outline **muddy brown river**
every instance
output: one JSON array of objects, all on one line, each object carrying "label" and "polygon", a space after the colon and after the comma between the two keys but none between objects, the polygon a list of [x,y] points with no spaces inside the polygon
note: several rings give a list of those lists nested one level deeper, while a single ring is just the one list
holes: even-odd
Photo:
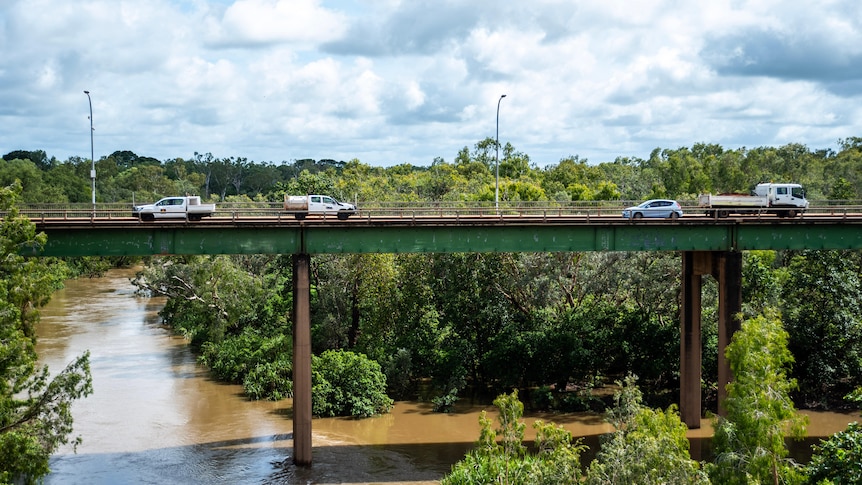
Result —
[{"label": "muddy brown river", "polygon": [[[221,384],[209,378],[183,340],[162,327],[157,314],[163,303],[161,299],[136,297],[129,280],[135,273],[130,270],[112,270],[103,278],[69,281],[42,311],[37,349],[41,362],[56,372],[86,350],[90,350],[94,394],[74,404],[75,434],[84,438],[76,453],[66,446],[52,457],[46,484],[206,484],[272,483],[301,484],[435,484],[479,437],[479,414],[483,409],[493,415],[494,407],[462,404],[451,414],[434,413],[426,403],[397,402],[391,414],[363,420],[329,418],[313,420],[313,465],[309,468],[295,468],[291,461],[292,440],[291,401],[259,402],[245,400],[241,386]],[[585,414],[557,416],[533,416],[527,419],[527,439],[533,439],[531,423],[538,418],[560,423],[595,449],[598,435],[610,429],[600,416]],[[808,441],[794,447],[794,454],[805,458],[811,442],[843,429],[859,414],[811,413]],[[702,429],[690,431],[694,455],[704,446],[712,430],[706,420]]]}]

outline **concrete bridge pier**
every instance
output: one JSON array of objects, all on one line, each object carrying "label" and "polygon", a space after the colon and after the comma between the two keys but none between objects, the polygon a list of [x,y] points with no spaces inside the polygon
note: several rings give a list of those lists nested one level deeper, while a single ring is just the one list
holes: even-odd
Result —
[{"label": "concrete bridge pier", "polygon": [[733,335],[740,327],[738,315],[741,310],[742,253],[738,252],[708,251],[683,251],[682,256],[682,281],[680,363],[680,413],[682,421],[690,428],[700,428],[702,407],[701,386],[702,351],[701,328],[701,299],[702,275],[709,274],[717,280],[719,296],[718,309],[718,414],[724,415],[723,403],[726,395],[726,386],[732,379],[730,368],[725,356],[725,348],[730,342]]},{"label": "concrete bridge pier", "polygon": [[293,335],[293,440],[294,464],[300,466],[310,466],[312,462],[312,450],[311,355],[310,316],[310,254],[294,254],[292,258],[293,272],[293,320],[294,324]]}]

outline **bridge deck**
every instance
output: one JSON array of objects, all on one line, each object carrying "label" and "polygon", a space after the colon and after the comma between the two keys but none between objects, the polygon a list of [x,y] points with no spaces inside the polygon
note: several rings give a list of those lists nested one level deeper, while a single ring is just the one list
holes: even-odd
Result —
[{"label": "bridge deck", "polygon": [[37,228],[48,235],[48,245],[42,250],[28,248],[24,254],[47,256],[140,256],[166,254],[294,254],[352,253],[458,252],[566,252],[589,251],[729,251],[759,249],[862,249],[862,216],[842,214],[781,218],[772,215],[718,219],[701,216],[686,216],[676,221],[654,220],[629,221],[616,216],[546,216],[408,217],[360,217],[340,222],[332,218],[310,218],[303,221],[278,217],[217,217],[190,223],[183,220],[143,222],[130,218],[92,219],[37,219]]}]

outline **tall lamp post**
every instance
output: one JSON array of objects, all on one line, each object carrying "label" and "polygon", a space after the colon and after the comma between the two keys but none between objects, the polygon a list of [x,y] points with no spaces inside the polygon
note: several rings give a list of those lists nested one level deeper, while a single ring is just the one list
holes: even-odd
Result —
[{"label": "tall lamp post", "polygon": [[503,98],[506,97],[506,94],[502,94],[498,100],[496,120],[496,131],[495,146],[496,150],[495,161],[495,210],[499,212],[499,116],[500,104]]},{"label": "tall lamp post", "polygon": [[96,200],[95,189],[95,183],[96,175],[94,158],[93,137],[93,126],[92,103],[89,91],[84,89],[84,92],[88,98],[90,113],[89,120],[90,118],[90,127],[91,149],[91,167],[90,176],[92,184],[91,195],[92,193],[93,216],[95,217]]},{"label": "tall lamp post", "polygon": [[507,96],[502,93],[497,101],[497,134],[494,140],[494,147],[497,151],[496,155],[494,155],[494,180],[496,181],[494,185],[494,209],[499,212],[500,210],[500,102]]}]

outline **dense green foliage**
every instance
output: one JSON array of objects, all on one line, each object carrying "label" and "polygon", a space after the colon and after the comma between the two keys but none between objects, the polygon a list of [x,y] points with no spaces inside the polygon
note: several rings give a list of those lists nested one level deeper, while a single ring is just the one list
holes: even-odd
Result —
[{"label": "dense green foliage", "polygon": [[[18,255],[20,247],[45,244],[45,235],[35,233],[35,227],[28,219],[19,217],[16,208],[20,187],[16,183],[0,187],[0,210],[5,213],[0,223],[0,483],[37,483],[49,472],[48,458],[60,445],[68,443],[73,429],[73,420],[70,407],[73,401],[86,396],[93,392],[89,364],[89,352],[79,356],[63,370],[52,378],[47,367],[38,367],[34,347],[36,340],[34,326],[38,318],[38,307],[47,302],[52,291],[59,287],[67,273],[65,265],[33,258],[25,258]],[[81,438],[72,438],[73,443],[77,444]]]},{"label": "dense green foliage", "polygon": [[161,312],[165,323],[184,335],[200,350],[200,361],[209,367],[217,378],[230,382],[243,384],[249,397],[255,399],[281,399],[292,395],[292,344],[290,327],[286,319],[292,301],[286,291],[286,281],[290,281],[289,264],[285,266],[287,258],[270,256],[236,257],[219,256],[212,258],[169,258],[152,262],[139,274],[134,282],[142,292],[153,295],[163,295],[169,297]]},{"label": "dense green foliage", "polygon": [[598,485],[609,484],[662,484],[671,483],[700,484],[709,483],[707,476],[702,470],[699,463],[691,459],[689,452],[689,442],[686,436],[687,428],[681,421],[674,405],[664,411],[651,409],[642,405],[641,391],[635,386],[635,378],[629,375],[624,383],[618,383],[622,389],[615,394],[616,405],[608,412],[608,419],[616,430],[605,438],[595,459],[590,463],[585,483]]},{"label": "dense green foliage", "polygon": [[388,412],[394,402],[386,395],[386,381],[379,364],[362,354],[340,350],[328,350],[317,356],[312,356],[312,413],[318,416],[344,416],[367,417]]},{"label": "dense green foliage", "polygon": [[507,484],[514,485],[558,485],[579,483],[582,476],[580,456],[585,447],[573,441],[570,433],[561,427],[539,421],[534,424],[536,431],[536,454],[530,454],[523,443],[525,424],[520,420],[523,415],[523,405],[518,399],[517,391],[509,395],[502,394],[493,401],[499,412],[498,418],[499,428],[495,430],[485,411],[480,418],[480,437],[475,446],[464,458],[453,466],[451,472],[441,480],[441,485]]},{"label": "dense green foliage", "polygon": [[[857,424],[820,446],[809,468],[803,469],[787,459],[785,436],[802,437],[806,419],[796,413],[789,394],[796,382],[785,373],[792,359],[787,346],[787,335],[774,313],[767,313],[744,321],[727,349],[727,357],[735,376],[735,381],[727,386],[726,417],[716,418],[713,462],[699,463],[691,459],[685,425],[681,421],[674,405],[663,411],[645,407],[634,376],[629,375],[624,382],[616,382],[620,389],[615,395],[615,405],[605,414],[615,430],[603,439],[594,459],[581,475],[577,458],[583,448],[571,446],[571,436],[560,430],[550,445],[542,438],[538,438],[540,453],[531,456],[522,444],[524,427],[518,420],[522,415],[523,407],[516,394],[500,396],[494,403],[500,411],[499,440],[484,412],[480,420],[481,428],[479,442],[442,480],[442,484],[513,484],[544,483],[606,485],[651,484],[701,484],[804,483],[807,477],[814,483],[859,483],[860,443]],[[565,471],[546,482],[545,470]]]},{"label": "dense green foliage", "polygon": [[787,255],[787,272],[791,276],[785,285],[784,304],[784,320],[789,336],[790,349],[796,361],[795,374],[801,386],[800,401],[808,407],[828,407],[859,384],[859,378],[862,374],[862,279],[862,251],[807,251]]},{"label": "dense green foliage", "polygon": [[787,347],[788,336],[776,314],[771,313],[744,321],[740,330],[736,333],[725,351],[735,380],[727,385],[726,416],[717,418],[713,443],[716,461],[708,470],[714,483],[731,484],[770,483],[797,483],[802,480],[798,467],[787,458],[788,452],[785,440],[785,435],[800,438],[805,434],[806,420],[796,412],[789,395],[797,383],[788,377],[788,368],[794,360]]},{"label": "dense green foliage", "polygon": [[814,447],[814,454],[806,469],[809,483],[814,485],[819,484],[857,484],[862,483],[862,424],[855,422],[848,425],[846,429],[823,441]]},{"label": "dense green foliage", "polygon": [[[848,425],[846,429],[821,442],[813,447],[814,453],[805,469],[808,483],[812,485],[822,485],[857,484],[862,483],[862,425],[856,421]],[[862,404],[862,387],[858,387],[844,398],[858,405]]]}]

